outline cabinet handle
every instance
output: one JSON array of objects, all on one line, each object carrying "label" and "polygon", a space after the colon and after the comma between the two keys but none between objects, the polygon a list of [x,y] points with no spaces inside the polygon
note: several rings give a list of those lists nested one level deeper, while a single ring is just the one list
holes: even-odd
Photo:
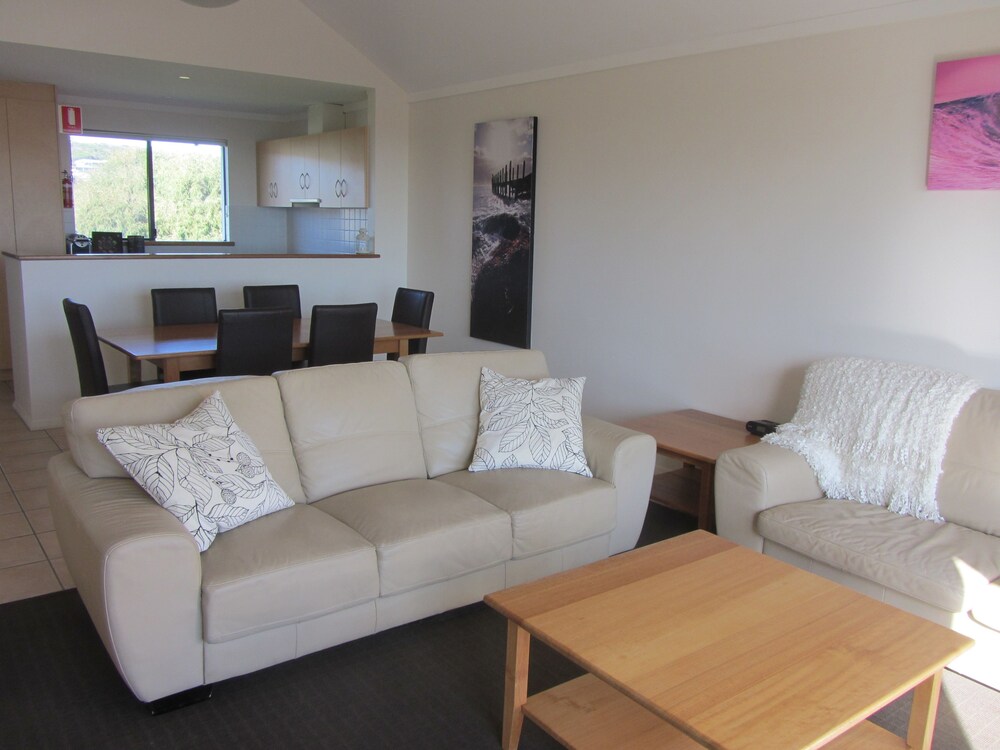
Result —
[{"label": "cabinet handle", "polygon": [[342,193],[341,197],[342,197],[346,198],[348,194],[348,184],[346,180],[347,179],[343,180],[342,181]]},{"label": "cabinet handle", "polygon": [[305,189],[308,189],[307,190],[311,188],[311,177],[309,173],[305,173]]}]

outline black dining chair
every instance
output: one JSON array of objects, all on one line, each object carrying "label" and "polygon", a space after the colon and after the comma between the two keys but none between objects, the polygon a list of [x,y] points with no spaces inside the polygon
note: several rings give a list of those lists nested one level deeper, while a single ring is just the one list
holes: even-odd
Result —
[{"label": "black dining chair", "polygon": [[218,333],[215,371],[217,375],[269,375],[277,371],[290,369],[292,362],[293,314],[289,308],[256,310],[238,309],[218,311]]},{"label": "black dining chair", "polygon": [[[160,288],[151,290],[154,326],[169,325],[185,325],[214,323],[218,320],[215,288]],[[181,380],[190,380],[211,377],[217,374],[212,368],[203,370],[187,371],[181,374]]]},{"label": "black dining chair", "polygon": [[[396,294],[391,318],[392,322],[404,323],[422,328],[429,328],[434,297],[434,292],[400,287]],[[427,338],[409,340],[409,346],[408,350],[410,354],[426,353]],[[389,355],[389,359],[397,359],[397,355]]]},{"label": "black dining chair", "polygon": [[74,350],[79,379],[81,396],[101,395],[125,390],[154,382],[138,383],[128,383],[109,386],[100,344],[91,312],[86,305],[65,298],[62,302]]},{"label": "black dining chair", "polygon": [[377,303],[339,305],[317,305],[312,308],[310,327],[310,343],[309,366],[315,366],[372,361],[374,354],[374,345],[377,308]]},{"label": "black dining chair", "polygon": [[249,309],[276,308],[292,308],[294,318],[302,318],[301,311],[300,294],[298,285],[263,285],[261,286],[243,286],[243,292],[244,306]]},{"label": "black dining chair", "polygon": [[209,323],[216,323],[218,320],[215,288],[162,288],[151,290],[154,326],[169,325],[183,325]]}]

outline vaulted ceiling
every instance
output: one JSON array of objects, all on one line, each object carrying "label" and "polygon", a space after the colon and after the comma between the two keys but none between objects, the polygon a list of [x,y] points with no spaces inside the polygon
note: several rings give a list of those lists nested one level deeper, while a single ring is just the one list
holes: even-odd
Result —
[{"label": "vaulted ceiling", "polygon": [[[1000,0],[298,0],[375,64],[415,100],[763,42],[989,7],[1000,7]],[[141,60],[55,48],[0,42],[0,78],[51,82],[65,95],[250,113],[278,117],[301,116],[308,104],[317,102],[350,103],[365,100],[367,91],[355,86]],[[183,0],[198,5],[221,5],[224,0]]]},{"label": "vaulted ceiling", "polygon": [[804,35],[999,5],[995,0],[301,0],[410,94],[433,94],[534,79]]}]

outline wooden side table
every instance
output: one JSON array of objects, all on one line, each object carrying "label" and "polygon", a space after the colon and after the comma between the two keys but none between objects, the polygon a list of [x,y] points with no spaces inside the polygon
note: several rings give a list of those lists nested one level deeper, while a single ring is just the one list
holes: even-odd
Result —
[{"label": "wooden side table", "polygon": [[744,422],[696,410],[689,409],[645,416],[624,422],[623,426],[652,435],[656,440],[658,453],[683,461],[682,469],[655,475],[650,499],[666,507],[698,517],[698,529],[714,531],[714,469],[717,458],[723,451],[757,443],[760,439],[746,432]]}]

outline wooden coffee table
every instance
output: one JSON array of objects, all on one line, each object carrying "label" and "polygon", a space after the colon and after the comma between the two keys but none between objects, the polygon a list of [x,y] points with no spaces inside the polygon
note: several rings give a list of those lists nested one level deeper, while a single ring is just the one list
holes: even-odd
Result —
[{"label": "wooden coffee table", "polygon": [[[525,715],[569,748],[629,748],[778,750],[826,747],[838,750],[930,749],[944,665],[974,643],[962,635],[804,571],[702,531],[697,531],[570,571],[488,595],[485,602],[508,618],[503,748],[513,750],[517,745]],[[585,669],[589,674],[528,698],[527,693],[529,643],[533,635]],[[864,719],[916,687],[906,741]]]}]

